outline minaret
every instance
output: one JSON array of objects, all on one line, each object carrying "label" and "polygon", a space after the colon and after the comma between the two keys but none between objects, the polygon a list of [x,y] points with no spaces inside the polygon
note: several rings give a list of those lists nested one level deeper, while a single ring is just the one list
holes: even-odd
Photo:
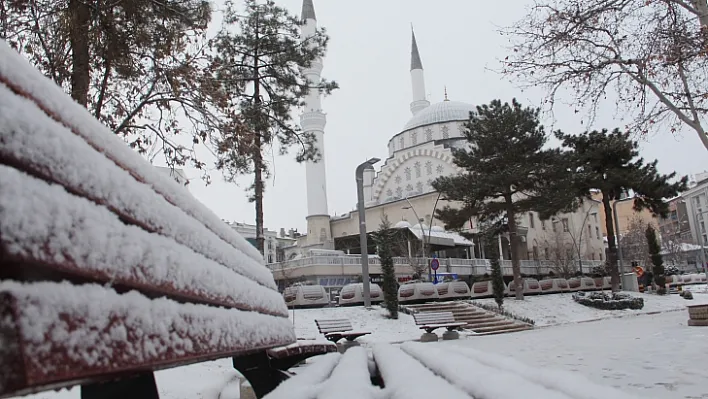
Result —
[{"label": "minaret", "polygon": [[[321,78],[321,72],[323,68],[322,59],[312,62],[310,67],[302,71],[308,80],[311,88],[306,98],[304,111],[300,117],[300,124],[303,132],[313,134],[316,141],[315,146],[321,158],[316,162],[306,161],[306,185],[308,214],[307,219],[308,228],[307,235],[307,246],[317,246],[325,248],[333,248],[333,241],[331,236],[330,217],[328,211],[326,184],[326,174],[324,136],[324,128],[326,124],[326,118],[321,108],[321,96],[318,88]],[[312,0],[303,0],[302,13],[301,18],[304,23],[301,29],[302,38],[306,38],[315,34],[317,27],[316,16]]]},{"label": "minaret", "polygon": [[411,25],[412,36],[411,59],[411,69],[410,71],[411,75],[413,100],[410,105],[410,109],[413,114],[414,115],[423,109],[429,106],[430,102],[426,100],[424,76],[423,68],[414,32]]}]

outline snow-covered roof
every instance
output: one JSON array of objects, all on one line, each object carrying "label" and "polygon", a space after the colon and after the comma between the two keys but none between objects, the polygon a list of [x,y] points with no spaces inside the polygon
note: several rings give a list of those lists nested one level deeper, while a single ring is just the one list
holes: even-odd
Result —
[{"label": "snow-covered roof", "polygon": [[[433,244],[446,245],[452,246],[456,245],[467,246],[474,246],[473,242],[458,234],[453,232],[445,231],[442,227],[436,226],[432,226],[432,228],[424,224],[417,224],[412,226],[407,222],[403,221],[396,224],[396,228],[408,228],[417,238],[422,240],[424,236],[428,240]],[[449,245],[450,242],[454,245]]]},{"label": "snow-covered roof", "polygon": [[469,120],[469,113],[476,110],[475,106],[466,103],[455,101],[443,101],[431,105],[423,109],[409,120],[404,127],[403,132],[418,127],[438,123],[457,121],[465,121]]}]

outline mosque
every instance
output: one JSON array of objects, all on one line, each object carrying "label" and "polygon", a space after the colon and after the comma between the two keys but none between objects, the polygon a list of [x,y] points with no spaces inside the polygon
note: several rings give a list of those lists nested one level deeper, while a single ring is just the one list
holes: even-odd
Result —
[{"label": "mosque", "polygon": [[[378,170],[371,168],[364,171],[364,193],[366,213],[366,229],[368,233],[376,231],[384,214],[399,229],[407,229],[414,244],[416,240],[426,241],[437,256],[444,259],[470,260],[484,257],[479,246],[456,233],[445,231],[442,222],[434,218],[435,209],[447,205],[455,206],[439,196],[430,184],[438,177],[458,173],[459,169],[453,162],[452,149],[465,147],[468,143],[463,136],[464,124],[469,118],[469,112],[476,109],[473,105],[448,99],[432,104],[426,98],[423,62],[416,41],[415,34],[412,30],[410,71],[412,96],[410,105],[411,117],[388,142],[388,153]],[[349,271],[345,270],[346,261],[333,258],[360,253],[358,212],[354,211],[333,217],[329,214],[327,202],[326,169],[324,162],[307,162],[306,167],[307,207],[307,233],[297,238],[297,244],[286,250],[286,263],[273,269],[278,280],[276,269],[288,268],[287,263],[298,263],[297,274],[301,277],[331,276],[320,281],[340,283],[361,272],[358,261],[354,260]],[[326,121],[318,91],[311,91],[306,99],[306,107],[300,118],[302,131],[313,133],[323,160],[326,155],[324,138]],[[543,246],[539,239],[546,228],[533,212],[521,217],[523,241],[528,242],[528,250],[520,254],[522,259],[537,259],[543,255]],[[313,0],[304,0],[302,9],[303,37],[314,34],[317,24]],[[567,227],[572,219],[578,219],[583,232],[590,212],[597,213],[597,203],[583,204],[583,215],[567,215],[557,221]],[[603,239],[592,234],[591,238],[586,238],[587,252],[593,254],[593,258],[602,259]],[[304,73],[314,86],[319,83],[324,60],[317,60]],[[499,244],[505,259],[510,259],[507,241]],[[402,266],[396,270],[399,275],[410,274],[408,268]],[[466,231],[475,232],[474,220],[465,225]],[[305,258],[333,257],[326,261],[306,261]],[[407,244],[409,257],[415,255],[410,239]],[[369,253],[373,254],[376,247],[370,246]],[[590,225],[587,230],[594,231]]]}]

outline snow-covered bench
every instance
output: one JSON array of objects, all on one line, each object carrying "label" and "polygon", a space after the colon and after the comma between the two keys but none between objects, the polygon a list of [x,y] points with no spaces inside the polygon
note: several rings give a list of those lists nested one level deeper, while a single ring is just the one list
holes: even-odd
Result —
[{"label": "snow-covered bench", "polygon": [[336,350],[335,345],[297,341],[285,304],[260,253],[170,177],[160,173],[99,122],[0,40],[0,398],[81,384],[82,399],[123,397],[158,398],[153,371],[230,356],[261,397],[287,376],[283,370],[310,356]]},{"label": "snow-covered bench", "polygon": [[442,337],[445,339],[456,339],[460,336],[455,330],[460,329],[468,323],[462,322],[456,322],[452,312],[418,312],[413,313],[414,321],[417,326],[426,332],[421,338],[421,341],[437,341],[437,336],[434,331],[441,328],[445,328],[447,330]]},{"label": "snow-covered bench", "polygon": [[353,341],[362,336],[370,334],[372,332],[354,331],[350,320],[346,319],[316,319],[315,322],[320,333],[324,335],[327,340],[335,343],[345,338],[348,341]]},{"label": "snow-covered bench", "polygon": [[537,398],[560,399],[585,399],[598,398],[629,399],[633,397],[616,389],[595,384],[581,375],[562,371],[555,371],[540,367],[531,367],[512,359],[458,345],[434,345],[409,342],[398,346],[383,344],[373,346],[370,357],[364,347],[354,347],[343,354],[328,354],[321,357],[297,375],[284,382],[268,395],[265,399],[323,399],[327,398],[356,399],[390,398],[395,399],[427,399],[434,398],[457,399],[485,398],[502,399]]}]

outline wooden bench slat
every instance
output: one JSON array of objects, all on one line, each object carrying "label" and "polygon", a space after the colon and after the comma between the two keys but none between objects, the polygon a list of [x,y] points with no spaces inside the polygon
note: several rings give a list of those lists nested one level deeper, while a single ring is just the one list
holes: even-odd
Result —
[{"label": "wooden bench slat", "polygon": [[158,232],[199,253],[271,289],[271,274],[262,264],[243,255],[241,251],[219,238],[216,234],[155,192],[150,186],[138,182],[127,172],[117,166],[102,154],[93,149],[83,139],[52,120],[27,99],[15,95],[8,89],[0,84],[0,103],[9,113],[11,120],[15,122],[15,128],[4,135],[0,145],[0,158],[2,162],[43,180],[59,184],[75,195],[86,198],[109,209],[127,223],[134,224],[150,232]]},{"label": "wooden bench slat", "polygon": [[371,384],[371,374],[369,370],[368,357],[366,349],[362,347],[354,347],[349,349],[343,354],[342,358],[334,369],[329,377],[323,383],[316,397],[320,398],[355,399],[370,398],[376,398],[380,392],[380,388],[376,387]]},{"label": "wooden bench slat", "polygon": [[[444,379],[436,375],[409,355],[403,352],[400,348],[385,344],[378,344],[373,347],[373,356],[390,398],[395,399],[430,399],[429,390],[433,390],[438,398],[453,399],[470,399],[471,397],[463,391],[449,383]],[[426,387],[426,389],[419,388]]]},{"label": "wooden bench slat", "polygon": [[15,275],[26,273],[30,265],[40,265],[53,270],[104,283],[117,284],[142,291],[166,295],[176,299],[213,304],[287,317],[288,312],[280,294],[207,259],[163,236],[146,232],[136,227],[124,225],[109,211],[86,200],[69,194],[59,186],[49,184],[6,166],[0,164],[0,254],[4,258],[0,276],[13,277],[12,265],[19,269],[14,271]]},{"label": "wooden bench slat", "polygon": [[298,340],[298,341],[292,344],[275,348],[268,349],[267,353],[272,358],[277,359],[281,359],[298,355],[309,353],[336,352],[337,348],[336,344],[329,342],[306,340]]},{"label": "wooden bench slat", "polygon": [[342,355],[338,353],[330,353],[320,357],[312,364],[302,370],[295,376],[283,382],[274,390],[267,395],[264,399],[310,399],[315,397],[320,384],[325,381],[329,377],[336,366],[342,360]]},{"label": "wooden bench slat", "polygon": [[290,321],[285,318],[202,305],[182,304],[166,299],[149,299],[135,292],[119,295],[110,289],[97,285],[73,285],[69,283],[40,283],[22,284],[5,280],[0,285],[0,341],[4,343],[0,360],[0,379],[0,394],[34,392],[50,386],[54,388],[73,385],[77,381],[120,374],[130,371],[160,368],[225,357],[297,342]]},{"label": "wooden bench slat", "polygon": [[[70,100],[60,87],[29,64],[26,59],[13,50],[6,42],[0,40],[0,81],[17,94],[31,99],[48,115],[69,128],[97,150],[123,169],[127,171],[138,181],[149,185],[169,202],[178,207],[202,224],[206,226],[225,241],[259,263],[264,264],[262,256],[257,249],[227,225],[223,221],[189,193],[173,179],[163,175],[145,161],[143,157],[128,147],[124,142],[98,121],[82,106]],[[266,284],[272,288],[277,288],[272,278]]]},{"label": "wooden bench slat", "polygon": [[[569,397],[556,391],[550,390],[540,385],[531,382],[516,374],[484,365],[453,350],[448,350],[442,347],[409,342],[401,345],[401,349],[437,374],[442,376],[450,382],[474,397],[483,397],[499,399],[515,399],[519,397],[519,392],[524,392],[523,396],[531,398],[564,399],[569,399]],[[515,387],[511,391],[509,387]]]}]

